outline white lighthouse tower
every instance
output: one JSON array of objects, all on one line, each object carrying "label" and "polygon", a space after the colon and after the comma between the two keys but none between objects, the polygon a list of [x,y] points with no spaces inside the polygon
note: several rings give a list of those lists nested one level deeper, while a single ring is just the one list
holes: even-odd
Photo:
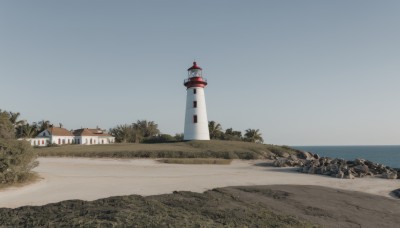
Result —
[{"label": "white lighthouse tower", "polygon": [[197,62],[193,62],[193,66],[188,69],[188,78],[184,80],[184,85],[187,89],[186,111],[184,131],[184,140],[210,140],[206,107],[204,89],[207,85],[207,81],[202,76],[202,68],[198,67],[196,63]]}]

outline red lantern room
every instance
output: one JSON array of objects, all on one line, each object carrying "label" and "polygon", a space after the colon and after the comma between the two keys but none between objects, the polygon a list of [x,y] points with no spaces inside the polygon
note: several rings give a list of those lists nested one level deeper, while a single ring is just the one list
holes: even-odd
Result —
[{"label": "red lantern room", "polygon": [[184,80],[184,86],[186,86],[188,88],[195,87],[199,87],[203,88],[206,87],[207,83],[207,81],[206,79],[202,77],[202,68],[198,66],[196,62],[193,62],[193,66],[188,69],[188,78]]}]

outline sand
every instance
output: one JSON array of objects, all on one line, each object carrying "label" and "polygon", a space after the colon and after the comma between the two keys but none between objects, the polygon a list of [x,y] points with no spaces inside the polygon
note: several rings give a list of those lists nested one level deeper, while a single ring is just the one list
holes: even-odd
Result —
[{"label": "sand", "polygon": [[314,185],[339,189],[356,191],[389,197],[392,190],[400,188],[400,181],[375,178],[363,178],[350,180],[333,178],[324,176],[298,173],[292,168],[278,168],[267,166],[265,161],[249,161],[235,160],[229,165],[188,165],[166,164],[150,159],[101,159],[79,158],[39,158],[40,165],[35,170],[43,179],[27,186],[0,190],[0,207],[14,208],[27,205],[43,205],[70,199],[93,200],[113,196],[136,194],[146,196],[170,193],[174,191],[186,191],[201,192],[218,187],[235,186],[274,185]]}]

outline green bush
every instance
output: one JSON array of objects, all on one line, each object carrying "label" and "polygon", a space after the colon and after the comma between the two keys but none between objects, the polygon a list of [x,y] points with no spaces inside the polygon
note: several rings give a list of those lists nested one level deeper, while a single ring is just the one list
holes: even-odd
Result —
[{"label": "green bush", "polygon": [[39,164],[35,161],[36,155],[33,150],[29,143],[23,140],[19,141],[19,140],[6,139],[0,138],[0,184],[9,184],[22,182],[28,179],[31,175],[31,170]]}]

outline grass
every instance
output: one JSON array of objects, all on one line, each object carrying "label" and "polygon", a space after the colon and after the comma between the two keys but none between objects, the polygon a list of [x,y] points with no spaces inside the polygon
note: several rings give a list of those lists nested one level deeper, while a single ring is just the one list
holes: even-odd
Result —
[{"label": "grass", "polygon": [[100,158],[104,157],[111,158],[209,158],[232,159],[259,159],[272,158],[286,152],[290,154],[296,153],[296,151],[288,147],[272,145],[251,143],[247,142],[211,140],[212,141],[195,141],[171,143],[147,144],[123,144],[93,145],[89,146],[77,145],[68,145],[56,147],[38,148],[35,149],[39,156],[46,157],[46,156],[87,157],[95,157]]},{"label": "grass", "polygon": [[158,161],[162,163],[177,164],[210,164],[227,165],[231,163],[233,161],[230,159],[221,159],[203,158],[167,158],[163,159],[159,159]]},{"label": "grass", "polygon": [[29,173],[25,175],[25,177],[17,182],[11,183],[0,183],[0,190],[12,187],[20,187],[25,186],[31,184],[40,180],[42,178],[35,172],[29,172]]}]

